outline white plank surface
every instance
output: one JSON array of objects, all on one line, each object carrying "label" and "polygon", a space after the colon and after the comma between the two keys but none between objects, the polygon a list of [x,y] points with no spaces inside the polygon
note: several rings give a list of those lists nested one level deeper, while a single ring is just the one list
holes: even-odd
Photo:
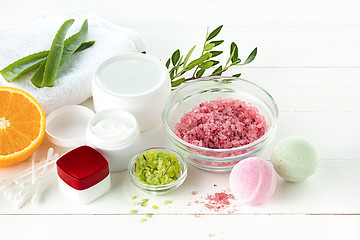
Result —
[{"label": "white plank surface", "polygon": [[[105,215],[87,216],[80,215],[72,216],[57,215],[43,216],[39,216],[24,216],[20,218],[13,216],[0,217],[0,222],[6,222],[0,228],[2,230],[8,227],[8,231],[1,235],[3,240],[21,239],[25,234],[18,229],[20,228],[26,232],[27,236],[40,239],[49,239],[49,235],[53,240],[68,239],[85,239],[84,235],[88,239],[157,239],[161,240],[170,239],[222,239],[226,240],[241,239],[289,239],[299,240],[308,239],[325,239],[329,240],[348,239],[357,239],[360,233],[358,223],[360,220],[360,216],[306,216],[302,215],[280,216],[201,216],[197,218],[193,216],[183,215],[179,215],[173,218],[169,222],[169,216],[165,215],[158,215],[154,216],[145,223],[139,225],[139,220],[142,216],[103,216]],[[54,226],[60,226],[47,228],[42,226],[50,226],[49,222]]]},{"label": "white plank surface", "polygon": [[[228,173],[209,173],[190,166],[188,178],[178,190],[170,194],[158,197],[150,196],[137,190],[130,182],[126,172],[112,174],[112,190],[104,196],[91,204],[79,206],[69,203],[60,193],[55,180],[45,193],[40,204],[30,204],[18,210],[0,194],[0,223],[1,239],[22,239],[26,237],[45,239],[81,238],[98,239],[132,238],[137,239],[242,239],[268,237],[272,239],[360,239],[360,211],[360,125],[360,1],[353,0],[288,1],[284,0],[266,1],[210,0],[188,1],[145,0],[121,1],[114,0],[94,1],[76,1],[64,0],[59,4],[43,0],[33,1],[3,1],[0,19],[0,31],[18,26],[40,14],[56,14],[81,8],[99,15],[120,25],[133,28],[141,34],[146,44],[148,53],[165,61],[176,48],[186,53],[193,45],[201,46],[208,25],[212,28],[224,23],[223,31],[218,38],[227,41],[219,48],[227,52],[231,42],[235,41],[239,47],[239,55],[244,60],[254,47],[258,47],[258,55],[255,61],[246,68],[230,70],[229,74],[241,72],[243,77],[258,84],[270,92],[277,102],[280,110],[278,130],[275,142],[286,136],[296,134],[305,136],[313,142],[319,152],[320,160],[316,173],[303,183],[291,184],[278,178],[277,188],[272,198],[266,203],[256,207],[240,206],[233,200],[231,207],[219,212],[213,212],[195,201],[203,201],[206,195],[228,189]],[[143,135],[143,146],[169,146],[161,126]],[[0,179],[6,178],[28,166],[29,161],[13,167],[0,170]],[[137,195],[138,199],[149,198],[149,206],[145,208],[132,205],[131,195]],[[155,214],[145,223],[139,223],[147,211]],[[266,160],[270,157],[272,145],[262,155]],[[44,150],[50,145],[46,140],[40,150]],[[128,214],[133,208],[139,211],[137,215]],[[151,210],[151,204],[159,205],[159,210]],[[162,205],[166,199],[174,201],[169,205]],[[84,105],[91,106],[91,99]],[[58,226],[67,230],[60,232]]]}]

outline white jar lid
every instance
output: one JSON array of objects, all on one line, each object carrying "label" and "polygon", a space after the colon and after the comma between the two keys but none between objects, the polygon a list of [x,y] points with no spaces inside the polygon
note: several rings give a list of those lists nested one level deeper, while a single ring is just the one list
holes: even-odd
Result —
[{"label": "white jar lid", "polygon": [[88,125],[86,132],[87,143],[88,143],[98,148],[110,150],[116,150],[130,146],[134,144],[138,139],[140,135],[140,129],[135,117],[131,113],[124,111],[120,109],[109,109],[97,113],[89,120]]},{"label": "white jar lid", "polygon": [[145,131],[153,128],[161,123],[161,112],[166,100],[171,92],[171,85],[168,71],[164,64],[158,59],[147,54],[135,53],[128,53],[115,56],[105,61],[97,67],[92,80],[92,91],[94,107],[95,111],[97,112],[109,109],[121,109],[134,115],[140,127],[141,131]]},{"label": "white jar lid", "polygon": [[46,118],[46,131],[48,139],[53,143],[59,146],[64,147],[77,147],[86,144],[86,129],[89,121],[91,117],[95,115],[93,111],[86,107],[78,105],[68,105],[55,110],[49,114]]},{"label": "white jar lid", "polygon": [[169,74],[164,64],[158,59],[147,54],[135,53],[126,53],[111,58],[103,62],[97,69],[94,76],[94,80],[99,87],[104,91],[124,100],[136,98],[140,102],[144,103],[148,100],[156,101],[156,99],[163,97],[158,93],[163,94],[169,91],[171,87],[170,85]]}]

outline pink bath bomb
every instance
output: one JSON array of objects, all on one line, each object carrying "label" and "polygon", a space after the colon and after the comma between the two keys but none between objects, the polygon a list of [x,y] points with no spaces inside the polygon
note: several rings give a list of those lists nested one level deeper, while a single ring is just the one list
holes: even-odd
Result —
[{"label": "pink bath bomb", "polygon": [[257,157],[251,157],[246,159],[242,160],[235,165],[230,174],[229,180],[230,188],[236,199],[243,204],[253,205],[257,205],[263,203],[271,197],[276,187],[276,176],[274,171],[270,164],[265,160],[261,158]]}]

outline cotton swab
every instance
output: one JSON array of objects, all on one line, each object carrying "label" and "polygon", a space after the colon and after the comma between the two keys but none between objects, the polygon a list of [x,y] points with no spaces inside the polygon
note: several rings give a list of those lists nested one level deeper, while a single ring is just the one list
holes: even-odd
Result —
[{"label": "cotton swab", "polygon": [[3,193],[6,198],[11,201],[15,201],[16,207],[21,208],[22,207],[31,200],[31,202],[35,203],[39,202],[41,191],[44,190],[44,185],[49,182],[48,178],[54,175],[56,168],[54,163],[56,162],[59,157],[59,154],[54,154],[53,148],[49,148],[47,155],[45,160],[35,164],[35,160],[36,158],[35,153],[31,158],[32,163],[31,167],[19,173],[13,177],[7,180],[0,182],[0,187],[4,189]]}]

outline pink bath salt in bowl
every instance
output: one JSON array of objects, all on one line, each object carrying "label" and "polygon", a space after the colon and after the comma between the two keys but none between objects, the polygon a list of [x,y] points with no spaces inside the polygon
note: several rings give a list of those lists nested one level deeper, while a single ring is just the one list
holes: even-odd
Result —
[{"label": "pink bath salt in bowl", "polygon": [[257,157],[250,157],[239,162],[234,166],[230,174],[229,179],[230,188],[236,199],[242,204],[255,205],[261,204],[268,200],[273,194],[275,190],[276,186],[276,176],[274,171],[270,164],[265,160],[261,158]]},{"label": "pink bath salt in bowl", "polygon": [[185,156],[188,162],[199,168],[210,171],[222,172],[230,171],[237,162],[260,153],[271,143],[276,133],[278,110],[276,103],[270,94],[256,84],[243,79],[231,77],[220,76],[199,79],[187,82],[176,88],[167,100],[162,113],[162,118],[166,136],[174,147]]},{"label": "pink bath salt in bowl", "polygon": [[264,135],[268,128],[264,116],[259,113],[258,109],[245,102],[238,99],[231,98],[223,99],[219,96],[216,100],[206,101],[195,107],[189,112],[184,114],[181,118],[179,123],[176,124],[174,133],[179,137],[185,141],[196,146],[214,149],[227,149],[234,148],[246,145],[258,139]]}]

